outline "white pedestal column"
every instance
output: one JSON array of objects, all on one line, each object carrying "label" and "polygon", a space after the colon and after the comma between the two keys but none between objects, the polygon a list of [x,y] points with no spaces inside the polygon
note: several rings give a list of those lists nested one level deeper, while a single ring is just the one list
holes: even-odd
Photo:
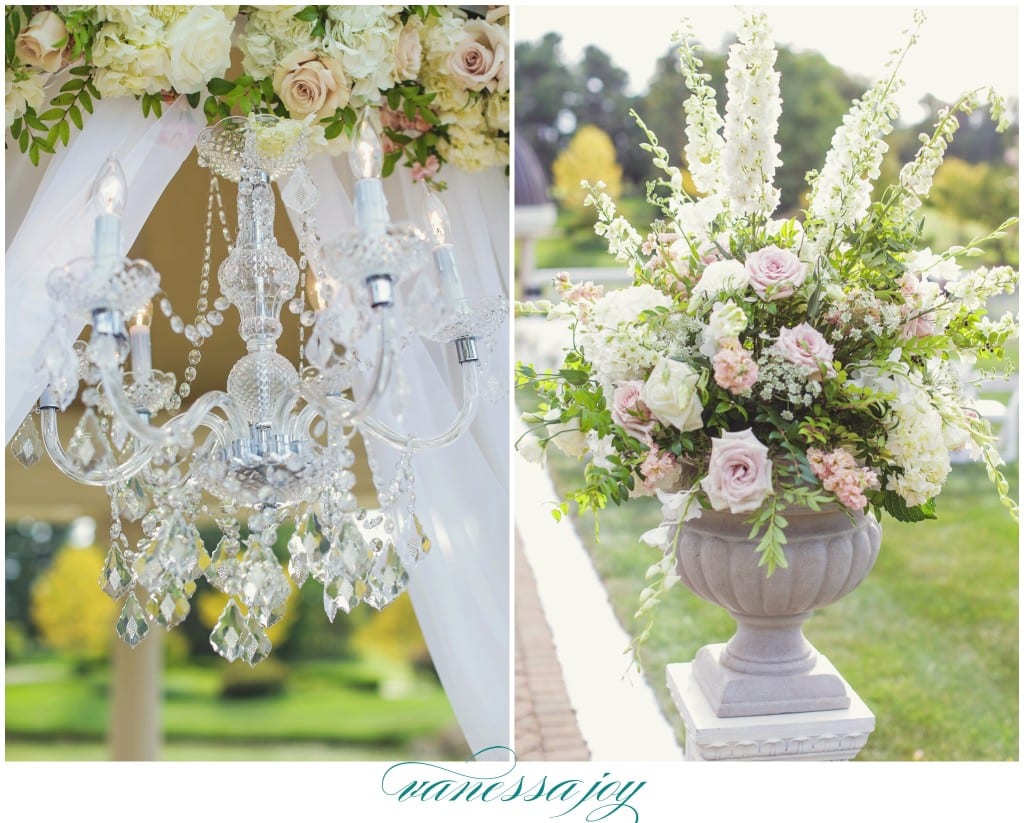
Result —
[{"label": "white pedestal column", "polygon": [[851,760],[863,748],[875,726],[875,717],[844,679],[851,706],[847,709],[722,718],[717,716],[693,676],[691,663],[680,663],[667,666],[668,687],[685,724],[685,761],[822,760]]},{"label": "white pedestal column", "polygon": [[163,637],[164,630],[158,626],[151,625],[148,636],[134,650],[115,637],[114,644],[109,736],[110,758],[116,761],[152,761],[158,759],[161,736],[160,714]]}]

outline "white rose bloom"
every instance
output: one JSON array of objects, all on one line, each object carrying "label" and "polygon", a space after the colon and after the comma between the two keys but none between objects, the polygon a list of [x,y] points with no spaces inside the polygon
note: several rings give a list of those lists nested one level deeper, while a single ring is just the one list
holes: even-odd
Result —
[{"label": "white rose bloom", "polygon": [[694,288],[691,298],[690,304],[693,308],[705,298],[713,297],[725,291],[738,291],[746,287],[749,281],[749,274],[744,264],[736,260],[722,260],[713,262],[706,267]]},{"label": "white rose bloom", "polygon": [[403,26],[397,21],[398,31],[394,44],[395,78],[398,82],[417,79],[422,63],[422,45],[420,39],[420,32],[422,28],[422,23],[418,17],[412,16]]},{"label": "white rose bloom", "polygon": [[656,419],[665,424],[673,426],[682,432],[690,431],[701,428],[703,424],[702,417],[703,407],[700,401],[696,383],[701,375],[688,364],[662,357],[651,373],[641,392],[641,398]]},{"label": "white rose bloom", "polygon": [[210,6],[196,6],[184,17],[171,24],[166,33],[168,51],[166,73],[175,91],[185,95],[204,90],[208,81],[214,77],[222,77],[230,66],[231,38],[234,26],[233,19],[226,18],[223,13]]},{"label": "white rose bloom", "polygon": [[526,460],[531,463],[541,464],[544,454],[544,450],[538,437],[531,432],[527,432],[519,441],[517,448],[518,453]]},{"label": "white rose bloom", "polygon": [[580,431],[577,421],[574,420],[568,423],[562,423],[555,421],[548,422],[547,429],[550,445],[554,445],[567,456],[580,458],[586,455],[589,451],[587,435]]}]

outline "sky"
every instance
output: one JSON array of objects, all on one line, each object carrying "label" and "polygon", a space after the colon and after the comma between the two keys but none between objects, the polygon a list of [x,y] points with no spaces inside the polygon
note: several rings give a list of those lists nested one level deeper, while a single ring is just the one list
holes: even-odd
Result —
[{"label": "sky", "polygon": [[[891,50],[902,46],[906,39],[900,32],[911,25],[913,8],[922,8],[927,18],[918,41],[907,57],[900,74],[907,83],[898,96],[903,119],[912,123],[921,117],[917,102],[927,91],[950,102],[970,88],[990,84],[1004,95],[1019,96],[1019,26],[1017,5],[989,6],[892,5],[888,6],[844,5],[789,6],[762,3],[777,43],[799,50],[816,50],[850,74],[869,81],[880,77]],[[684,16],[691,20],[697,36],[709,50],[719,51],[724,35],[737,30],[741,15],[734,5],[691,5],[680,4],[649,6],[611,5],[565,6],[516,3],[513,21],[515,41],[536,41],[550,30],[562,33],[562,58],[573,64],[588,44],[597,45],[631,75],[630,92],[639,93],[647,86],[658,58],[672,46],[670,36]]]}]

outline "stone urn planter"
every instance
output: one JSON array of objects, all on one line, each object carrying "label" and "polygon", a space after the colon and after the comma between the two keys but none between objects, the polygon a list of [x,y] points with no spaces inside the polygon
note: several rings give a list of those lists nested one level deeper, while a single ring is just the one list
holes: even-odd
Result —
[{"label": "stone urn planter", "polygon": [[758,564],[755,541],[749,540],[750,528],[741,515],[705,510],[698,519],[683,523],[676,544],[677,571],[683,583],[697,595],[728,610],[737,623],[737,631],[727,644],[713,644],[700,649],[693,663],[693,676],[718,718],[844,709],[851,706],[845,683],[829,662],[805,638],[801,627],[814,610],[837,601],[861,583],[873,566],[881,543],[881,529],[872,515],[858,514],[852,520],[845,511],[835,507],[816,512],[805,509],[786,510],[786,568],[780,568],[769,578]]}]

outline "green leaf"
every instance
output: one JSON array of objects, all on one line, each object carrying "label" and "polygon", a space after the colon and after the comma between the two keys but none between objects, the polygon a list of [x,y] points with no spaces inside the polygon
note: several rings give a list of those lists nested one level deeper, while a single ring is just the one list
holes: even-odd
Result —
[{"label": "green leaf", "polygon": [[14,139],[17,140],[19,139],[22,129],[23,125],[21,119],[19,118],[13,121],[10,127],[11,134]]},{"label": "green leaf", "polygon": [[63,84],[60,89],[61,92],[75,92],[83,89],[86,85],[86,80],[82,78],[77,78],[70,80]]},{"label": "green leaf", "polygon": [[92,114],[93,110],[93,105],[92,98],[87,94],[83,94],[79,100],[82,106],[88,113]]},{"label": "green leaf", "polygon": [[80,110],[77,106],[73,106],[68,109],[68,114],[75,127],[80,130],[83,128],[83,118]]},{"label": "green leaf", "polygon": [[589,380],[589,376],[586,371],[571,369],[563,369],[559,371],[559,376],[571,385],[578,386],[585,384]]},{"label": "green leaf", "polygon": [[293,18],[306,22],[313,22],[319,20],[319,9],[315,6],[307,6],[295,14]]},{"label": "green leaf", "polygon": [[68,70],[70,74],[77,77],[89,77],[92,72],[92,68],[86,64],[82,66],[75,66]]},{"label": "green leaf", "polygon": [[64,114],[60,109],[49,109],[40,115],[40,120],[51,121],[56,121],[63,118]]},{"label": "green leaf", "polygon": [[26,109],[23,119],[25,123],[34,131],[44,131],[48,128],[40,119],[33,109],[30,107]]},{"label": "green leaf", "polygon": [[200,100],[201,94],[200,92],[196,92],[185,95],[187,101],[191,108],[195,109],[198,105]]},{"label": "green leaf", "polygon": [[142,96],[141,101],[141,107],[142,113],[144,118],[148,117],[151,109],[151,103],[150,96],[147,94]]},{"label": "green leaf", "polygon": [[28,150],[31,135],[29,130],[25,128],[21,133],[18,139],[19,148],[23,154]]},{"label": "green leaf", "polygon": [[30,161],[34,166],[38,166],[39,162],[39,146],[34,142],[29,149],[28,153]]},{"label": "green leaf", "polygon": [[341,135],[344,129],[344,124],[340,121],[336,120],[325,128],[324,133],[325,139],[332,140]]},{"label": "green leaf", "polygon": [[235,84],[223,78],[213,78],[207,83],[207,88],[210,93],[217,96],[222,96],[227,94],[235,89]]}]

